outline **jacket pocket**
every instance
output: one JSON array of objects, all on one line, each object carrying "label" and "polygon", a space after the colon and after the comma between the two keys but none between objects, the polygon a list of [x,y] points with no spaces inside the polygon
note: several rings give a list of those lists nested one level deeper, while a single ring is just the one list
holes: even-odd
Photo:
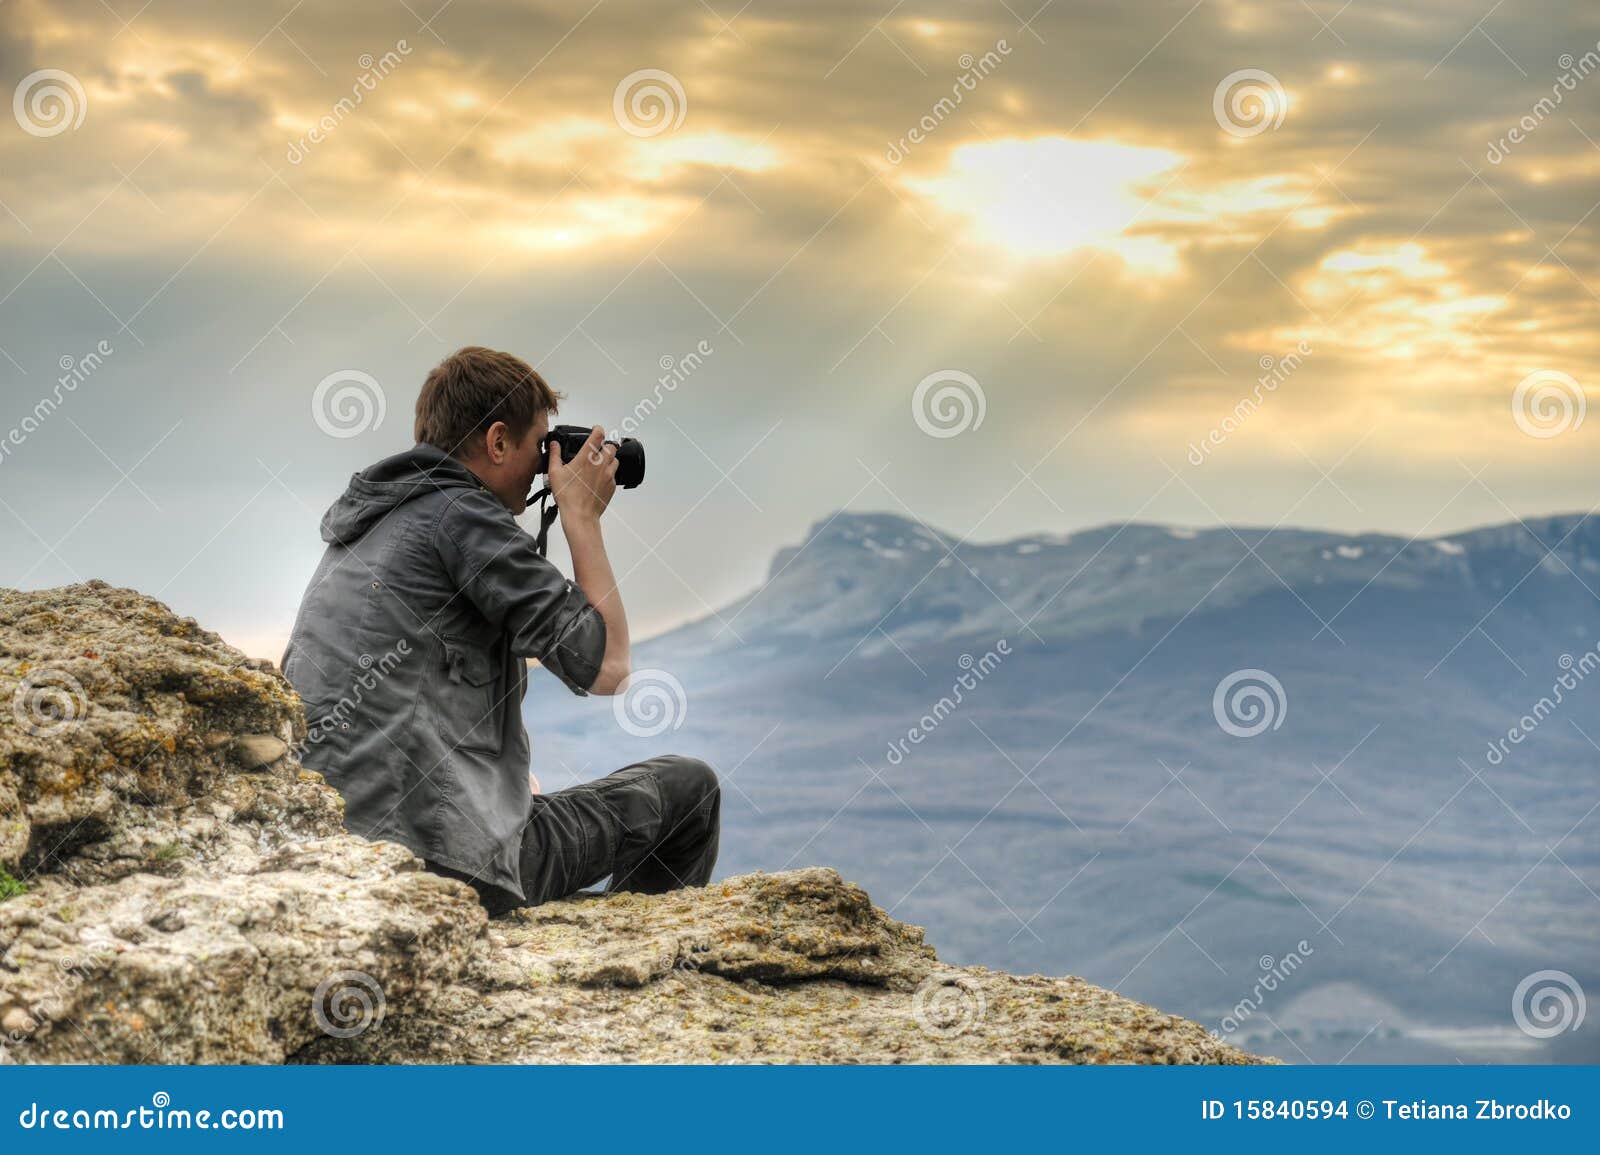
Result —
[{"label": "jacket pocket", "polygon": [[501,685],[501,664],[494,653],[459,638],[445,637],[440,648],[441,658],[433,673],[434,696],[439,734],[448,747],[499,756],[503,751],[506,688]]}]

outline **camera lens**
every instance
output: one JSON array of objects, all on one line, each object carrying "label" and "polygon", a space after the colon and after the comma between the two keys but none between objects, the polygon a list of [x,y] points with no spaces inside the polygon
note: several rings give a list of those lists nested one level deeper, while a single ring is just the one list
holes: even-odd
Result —
[{"label": "camera lens", "polygon": [[618,467],[616,482],[620,488],[630,489],[638,486],[643,481],[645,470],[645,456],[642,444],[639,440],[632,438],[624,438],[618,445],[616,456]]}]

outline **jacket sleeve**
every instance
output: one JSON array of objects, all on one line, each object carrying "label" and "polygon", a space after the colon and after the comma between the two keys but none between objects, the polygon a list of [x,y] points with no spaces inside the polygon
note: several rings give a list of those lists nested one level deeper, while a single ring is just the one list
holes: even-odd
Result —
[{"label": "jacket sleeve", "polygon": [[598,676],[606,645],[606,623],[580,588],[535,549],[533,538],[518,526],[506,508],[490,495],[473,492],[451,503],[441,520],[434,540],[445,568],[457,587],[488,620],[509,634],[515,655],[536,658],[577,694],[585,695]]}]

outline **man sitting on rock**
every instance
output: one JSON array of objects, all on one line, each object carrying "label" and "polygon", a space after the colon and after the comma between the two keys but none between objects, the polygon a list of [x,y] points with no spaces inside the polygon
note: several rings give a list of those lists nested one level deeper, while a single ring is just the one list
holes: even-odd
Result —
[{"label": "man sitting on rock", "polygon": [[[631,671],[628,623],[601,534],[601,517],[615,492],[616,454],[598,426],[572,462],[545,439],[560,397],[528,363],[508,354],[470,346],[448,357],[427,377],[416,405],[415,446],[359,472],[321,520],[326,551],[303,598],[282,666],[305,703],[309,735],[302,758],[342,793],[352,832],[409,846],[433,871],[471,884],[492,914],[565,896],[609,877],[609,889],[655,893],[708,882],[719,850],[720,794],[716,776],[703,760],[668,754],[629,766],[602,779],[543,795],[529,770],[529,744],[520,709],[527,682],[526,658],[535,658],[577,694],[615,695]],[[543,472],[549,482],[572,558],[575,580],[567,580],[513,519],[525,510],[533,479]]]}]

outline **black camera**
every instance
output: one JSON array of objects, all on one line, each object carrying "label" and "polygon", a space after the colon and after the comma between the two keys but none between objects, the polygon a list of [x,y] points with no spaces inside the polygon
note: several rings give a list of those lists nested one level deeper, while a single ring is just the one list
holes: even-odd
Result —
[{"label": "black camera", "polygon": [[[619,488],[633,489],[643,482],[645,471],[645,456],[641,441],[626,436],[620,442],[608,440],[607,444],[615,445],[618,468],[615,480]],[[574,425],[557,425],[546,435],[545,450],[548,455],[551,440],[559,444],[563,462],[572,462],[590,438],[591,428]]]}]

